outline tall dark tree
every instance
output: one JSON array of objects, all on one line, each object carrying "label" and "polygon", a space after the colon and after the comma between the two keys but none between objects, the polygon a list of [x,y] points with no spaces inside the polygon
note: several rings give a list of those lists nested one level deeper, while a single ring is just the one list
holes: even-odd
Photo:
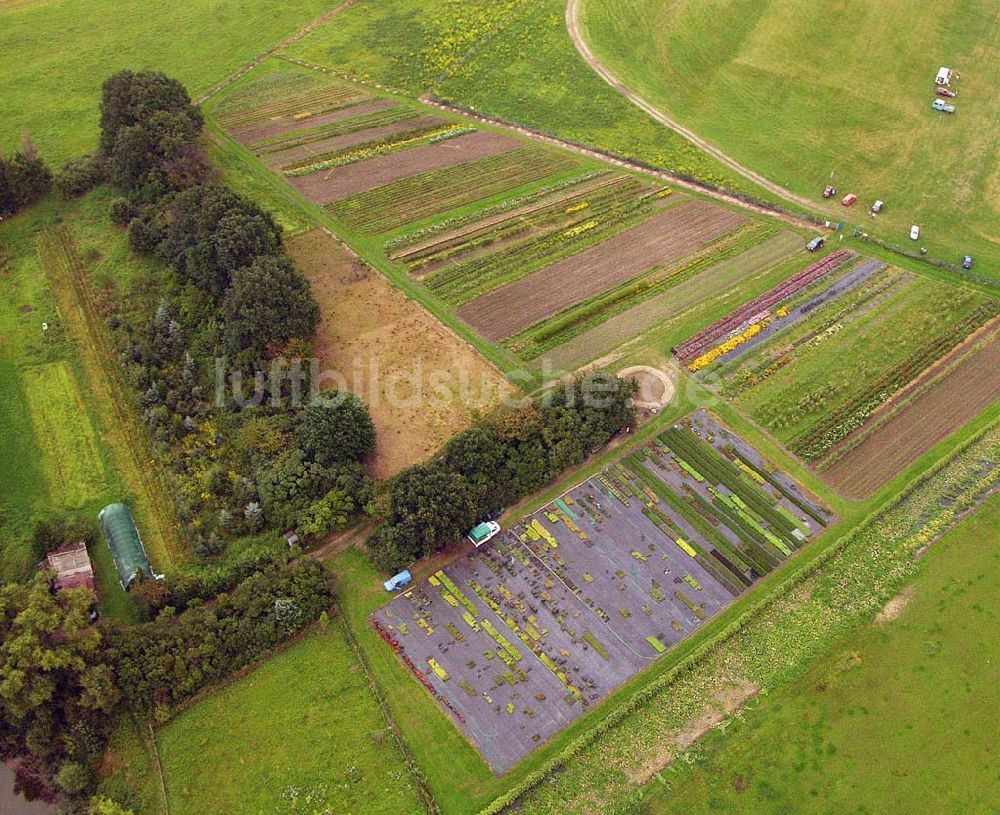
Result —
[{"label": "tall dark tree", "polygon": [[102,87],[100,152],[107,158],[112,182],[139,199],[150,202],[167,191],[181,189],[204,180],[208,165],[198,146],[204,120],[200,110],[193,105],[184,86],[160,73],[123,71],[110,77]]},{"label": "tall dark tree", "polygon": [[100,146],[103,153],[109,154],[113,149],[120,133],[125,129],[149,121],[156,112],[180,113],[192,120],[200,131],[202,124],[202,116],[199,109],[192,105],[188,92],[180,82],[159,72],[147,71],[142,72],[122,71],[108,78],[103,84],[100,108]]},{"label": "tall dark tree", "polygon": [[373,451],[375,443],[375,429],[366,405],[352,393],[328,393],[322,394],[327,403],[308,406],[301,411],[296,420],[295,437],[302,450],[315,461],[327,466],[339,463],[357,461]]},{"label": "tall dark tree", "polygon": [[388,489],[389,511],[386,524],[391,528],[390,544],[401,549],[395,556],[412,557],[404,563],[392,563],[393,567],[405,565],[414,559],[428,555],[459,539],[463,531],[469,528],[477,519],[479,510],[474,489],[466,478],[437,461],[424,465],[418,465],[403,471],[394,478]]},{"label": "tall dark tree", "polygon": [[227,352],[235,356],[246,355],[256,359],[263,358],[274,344],[312,335],[319,320],[319,308],[312,296],[307,282],[286,257],[265,257],[256,259],[250,266],[234,271],[232,282],[223,299],[223,313],[225,321],[224,344]]},{"label": "tall dark tree", "polygon": [[0,154],[0,215],[11,214],[38,201],[48,193],[52,186],[52,174],[40,157],[30,138],[26,135],[20,150],[7,160]]}]

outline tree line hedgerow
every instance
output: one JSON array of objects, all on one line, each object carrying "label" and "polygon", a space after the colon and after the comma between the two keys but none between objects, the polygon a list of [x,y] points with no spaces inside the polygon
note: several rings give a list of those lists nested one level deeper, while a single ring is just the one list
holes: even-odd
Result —
[{"label": "tree line hedgerow", "polygon": [[599,371],[549,391],[542,400],[518,406],[503,406],[450,440],[435,459],[400,472],[376,497],[374,513],[382,523],[368,544],[372,559],[380,568],[393,571],[455,542],[478,520],[509,505],[544,486],[569,467],[581,463],[589,453],[600,448],[624,428],[636,422],[631,401],[636,385]]}]

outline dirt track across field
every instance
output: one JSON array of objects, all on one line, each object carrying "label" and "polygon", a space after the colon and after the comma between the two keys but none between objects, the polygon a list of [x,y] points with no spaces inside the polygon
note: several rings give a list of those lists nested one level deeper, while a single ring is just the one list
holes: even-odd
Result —
[{"label": "dirt track across field", "polygon": [[289,178],[290,183],[314,203],[325,204],[344,199],[365,191],[420,174],[506,153],[520,147],[521,143],[503,135],[487,131],[479,131],[437,143],[409,149],[327,170]]},{"label": "dirt track across field", "polygon": [[595,246],[552,264],[524,278],[474,300],[459,309],[457,314],[487,339],[495,341],[508,337],[571,305],[584,301],[654,268],[698,249],[747,221],[744,215],[701,200],[692,200],[670,209]]},{"label": "dirt track across field", "polygon": [[794,202],[810,211],[823,208],[817,202],[795,193],[740,164],[723,152],[655,107],[619,80],[611,70],[594,55],[583,37],[579,20],[579,10],[580,0],[568,0],[565,17],[569,35],[580,55],[602,80],[657,121],[680,135],[727,167],[748,180],[772,193],[779,198]]}]

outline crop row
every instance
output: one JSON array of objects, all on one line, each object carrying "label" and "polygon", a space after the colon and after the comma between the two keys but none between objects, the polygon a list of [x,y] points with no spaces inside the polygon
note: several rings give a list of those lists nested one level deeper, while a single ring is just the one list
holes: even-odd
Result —
[{"label": "crop row", "polygon": [[688,364],[687,369],[691,372],[696,372],[709,365],[718,358],[732,351],[756,336],[770,324],[773,318],[770,312],[766,311],[751,320],[745,329],[737,334],[732,335],[722,343],[711,348]]},{"label": "crop row", "polygon": [[376,233],[383,233],[430,216],[487,198],[498,193],[578,167],[578,161],[570,155],[525,146],[509,152],[406,178],[364,192],[328,206],[328,212],[354,229]]},{"label": "crop row", "polygon": [[385,242],[383,249],[395,261],[407,253],[399,251],[428,241],[452,231],[476,224],[489,217],[505,214],[540,201],[548,196],[587,185],[592,181],[613,177],[610,170],[588,173],[563,180],[515,197],[506,199],[484,209],[453,216],[413,231],[398,235]]},{"label": "crop row", "polygon": [[308,118],[349,106],[367,98],[367,94],[354,88],[334,86],[322,91],[287,97],[250,110],[240,111],[219,117],[220,125],[227,130],[247,129],[253,126],[279,117],[290,116],[296,119]]},{"label": "crop row", "polygon": [[989,300],[981,305],[965,318],[951,325],[940,334],[921,346],[917,351],[873,381],[859,393],[827,414],[805,432],[790,442],[791,449],[806,460],[816,460],[865,423],[875,410],[901,388],[950,351],[977,328],[998,313],[999,303]]},{"label": "crop row", "polygon": [[291,163],[283,167],[283,175],[290,177],[296,177],[334,168],[411,148],[421,144],[430,144],[444,136],[452,137],[475,132],[474,128],[464,127],[458,124],[442,124],[438,122],[429,122],[386,138],[373,140],[367,143],[311,155],[307,159]]},{"label": "crop row", "polygon": [[674,493],[645,463],[643,454],[637,453],[629,458],[629,463],[638,477],[663,500],[670,509],[682,518],[697,532],[699,537],[711,548],[707,549],[697,540],[684,538],[682,530],[672,521],[667,513],[652,506],[647,506],[645,514],[663,531],[735,596],[752,582],[751,568],[759,575],[766,574],[774,566],[766,559],[739,551],[715,526],[718,522],[718,514],[695,493],[682,497]]},{"label": "crop row", "polygon": [[599,184],[581,189],[573,189],[554,201],[542,203],[527,210],[513,211],[505,216],[488,219],[486,223],[474,225],[461,233],[450,235],[434,243],[424,245],[396,258],[405,262],[412,273],[429,265],[503,240],[507,241],[531,229],[549,227],[578,215],[577,219],[600,212],[631,199],[645,189],[645,185],[630,176],[619,176],[603,180]]},{"label": "crop row", "polygon": [[704,349],[755,316],[786,299],[855,256],[852,252],[845,250],[837,250],[821,260],[814,263],[710,325],[673,349],[676,356],[683,361],[688,361],[700,355]]},{"label": "crop row", "polygon": [[712,445],[702,442],[691,430],[675,427],[666,430],[659,438],[671,449],[689,461],[714,484],[722,484],[745,503],[751,511],[755,513],[793,547],[797,547],[800,543],[794,535],[795,525],[777,511],[774,500],[745,478],[739,468],[719,454]]},{"label": "crop row", "polygon": [[540,235],[491,253],[448,266],[428,276],[425,280],[427,286],[450,304],[459,305],[469,302],[484,294],[516,281],[549,264],[597,244],[646,218],[652,210],[651,196],[609,202],[607,207],[594,212],[587,210],[580,211],[569,223]]},{"label": "crop row", "polygon": [[870,309],[872,304],[897,288],[900,283],[912,279],[910,273],[895,269],[891,269],[860,287],[822,304],[824,310],[834,303],[838,305],[837,311],[820,318],[822,312],[818,311],[810,315],[809,330],[784,345],[780,356],[776,359],[771,355],[765,353],[761,361],[745,367],[737,374],[727,379],[722,392],[726,398],[735,399],[745,391],[758,385],[795,359],[800,351],[812,349],[841,330],[852,317]]},{"label": "crop row", "polygon": [[653,270],[648,274],[561,313],[516,335],[508,340],[507,345],[526,359],[534,359],[549,350],[568,341],[579,334],[647,300],[691,279],[721,262],[742,254],[775,234],[777,230],[772,225],[750,222],[721,237],[698,252],[675,265]]},{"label": "crop row", "polygon": [[354,116],[323,125],[289,131],[252,142],[248,146],[256,154],[263,155],[305,145],[335,137],[342,136],[405,122],[420,117],[418,112],[404,106],[395,106],[389,108]]}]

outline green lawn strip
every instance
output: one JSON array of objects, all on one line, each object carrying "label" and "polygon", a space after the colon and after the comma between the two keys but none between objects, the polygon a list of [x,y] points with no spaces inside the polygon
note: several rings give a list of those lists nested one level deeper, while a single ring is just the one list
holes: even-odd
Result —
[{"label": "green lawn strip", "polygon": [[[983,600],[1000,577],[1000,562],[991,543],[1000,524],[1000,496],[996,495],[934,545],[918,563],[900,618],[875,626],[863,625],[791,684],[760,700],[724,733],[716,730],[699,745],[695,762],[677,765],[668,788],[654,781],[646,790],[643,811],[654,815],[749,810],[767,815],[790,808],[805,815],[836,810],[887,811],[896,807],[921,815],[945,811],[960,797],[964,811],[987,811],[1000,791],[985,756],[992,734],[1000,726],[995,705],[985,704],[998,680],[990,660],[967,659],[999,636],[997,618],[986,611]],[[909,769],[914,782],[898,789],[889,783],[887,768],[907,761],[917,753],[922,758]],[[966,736],[944,753],[923,750],[941,731],[960,730]],[[825,791],[819,800],[811,794],[820,785]],[[950,779],[945,789],[937,783],[942,776]],[[802,761],[802,755],[817,755],[817,760]],[[737,791],[732,784],[735,777],[743,779]]]},{"label": "green lawn strip", "polygon": [[44,474],[40,466],[41,452],[37,445],[31,422],[29,406],[22,388],[19,368],[14,362],[0,359],[0,425],[4,429],[0,436],[0,546],[0,582],[22,578],[34,566],[30,540],[33,529],[36,508],[47,504],[47,489]]},{"label": "green lawn strip", "polygon": [[265,166],[261,160],[232,140],[210,118],[206,124],[213,162],[222,172],[224,181],[240,193],[250,198],[271,214],[282,227],[287,238],[294,237],[320,225],[323,221],[303,197],[282,178]]}]

